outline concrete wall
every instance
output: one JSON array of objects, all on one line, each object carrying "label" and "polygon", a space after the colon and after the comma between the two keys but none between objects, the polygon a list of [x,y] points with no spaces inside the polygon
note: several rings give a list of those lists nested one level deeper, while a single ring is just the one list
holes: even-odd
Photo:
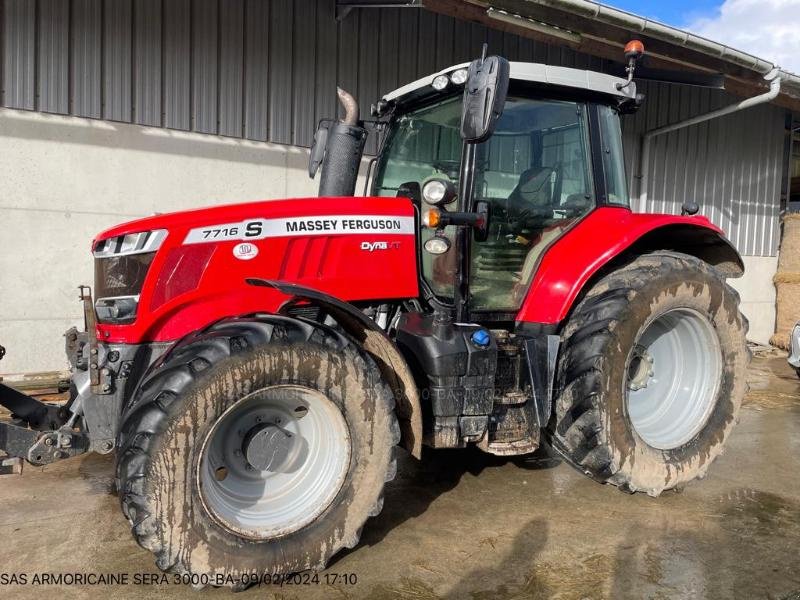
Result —
[{"label": "concrete wall", "polygon": [[741,297],[741,311],[749,320],[749,329],[748,340],[762,344],[768,345],[769,339],[775,330],[776,308],[776,290],[772,279],[777,271],[778,257],[768,257],[744,256],[745,273],[742,278],[729,280],[730,284],[738,291]]},{"label": "concrete wall", "polygon": [[0,109],[0,338],[8,353],[0,364],[1,375],[65,369],[62,333],[72,325],[82,326],[82,312],[77,289],[78,284],[94,284],[89,243],[96,234],[113,225],[157,212],[166,212],[217,204],[269,198],[315,196],[316,184],[307,177],[307,150],[287,146],[73,117]]},{"label": "concrete wall", "polygon": [[[307,151],[295,147],[88,119],[0,109],[0,324],[0,342],[9,352],[0,364],[0,373],[7,375],[65,369],[62,333],[72,325],[82,326],[82,312],[77,297],[77,284],[92,284],[92,260],[88,250],[93,236],[112,225],[156,212],[165,212],[216,204],[270,198],[314,196],[317,186],[306,174]],[[750,320],[750,339],[765,344],[773,331],[775,315],[775,293],[772,279],[777,267],[777,257],[745,257],[747,270],[743,279],[731,281],[743,298],[743,310]]]}]

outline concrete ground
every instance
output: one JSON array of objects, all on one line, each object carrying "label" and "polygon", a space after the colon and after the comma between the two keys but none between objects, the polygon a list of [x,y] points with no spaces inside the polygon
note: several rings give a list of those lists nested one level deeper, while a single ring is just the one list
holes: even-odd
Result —
[{"label": "concrete ground", "polygon": [[[545,461],[496,459],[471,450],[430,452],[424,461],[402,460],[397,479],[388,486],[383,514],[367,523],[360,546],[336,559],[323,575],[354,574],[358,583],[343,582],[250,589],[236,598],[456,598],[594,598],[743,598],[800,599],[800,381],[779,355],[757,357],[751,372],[751,392],[725,454],[714,464],[707,479],[656,499],[641,495],[627,495],[589,480],[566,465]],[[0,597],[41,599],[45,594],[79,598],[135,597],[143,599],[168,596],[219,598],[231,594],[225,589],[208,589],[200,593],[182,585],[72,586],[61,589],[31,585],[34,573],[126,573],[130,575],[158,573],[150,554],[133,543],[112,488],[112,458],[89,456],[42,469],[27,467],[22,475],[0,478]],[[25,573],[29,585],[3,585],[3,578]]]}]

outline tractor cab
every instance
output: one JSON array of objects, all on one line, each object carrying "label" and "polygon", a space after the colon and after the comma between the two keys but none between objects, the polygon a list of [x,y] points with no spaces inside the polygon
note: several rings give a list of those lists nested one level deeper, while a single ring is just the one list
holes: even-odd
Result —
[{"label": "tractor cab", "polygon": [[[629,207],[620,125],[620,113],[635,109],[638,103],[634,82],[595,72],[538,64],[514,62],[509,64],[507,90],[494,127],[483,140],[471,143],[462,138],[462,117],[469,64],[460,64],[421,79],[384,96],[376,107],[377,114],[388,117],[388,126],[372,181],[372,196],[410,195],[423,215],[431,211],[441,216],[453,211],[472,212],[480,207],[487,212],[486,230],[465,238],[469,258],[467,311],[476,319],[496,317],[512,320],[522,304],[541,255],[555,240],[598,205]],[[457,297],[458,253],[450,250],[457,241],[457,226],[427,227],[421,231],[421,273],[424,287],[438,300],[451,305]]]}]

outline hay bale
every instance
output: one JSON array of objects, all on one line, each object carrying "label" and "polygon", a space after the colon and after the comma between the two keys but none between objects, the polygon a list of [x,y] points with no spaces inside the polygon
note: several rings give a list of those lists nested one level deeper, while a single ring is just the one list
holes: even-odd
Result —
[{"label": "hay bale", "polygon": [[800,213],[791,213],[784,216],[783,221],[783,230],[778,265],[778,271],[774,278],[777,293],[776,304],[776,330],[769,342],[774,346],[788,350],[790,333],[794,326],[800,319]]},{"label": "hay bale", "polygon": [[774,346],[788,350],[790,333],[795,325],[800,319],[800,274],[784,274],[778,273],[775,278],[777,293],[776,331],[769,342]]},{"label": "hay bale", "polygon": [[800,273],[800,213],[789,213],[783,217],[783,231],[779,256],[778,267],[778,272],[795,273]]}]

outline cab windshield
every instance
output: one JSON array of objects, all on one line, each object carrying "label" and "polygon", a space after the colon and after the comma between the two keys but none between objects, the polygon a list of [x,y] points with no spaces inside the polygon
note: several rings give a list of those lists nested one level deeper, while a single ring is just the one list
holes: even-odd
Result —
[{"label": "cab windshield", "polygon": [[[525,98],[509,96],[493,137],[477,146],[474,199],[489,202],[491,213],[489,237],[486,241],[471,243],[470,308],[474,311],[515,311],[520,307],[541,255],[552,242],[596,205],[589,137],[589,105],[582,102]],[[453,97],[402,115],[394,121],[377,167],[373,190],[376,195],[395,196],[402,183],[415,182],[422,186],[431,177],[451,179],[458,188],[462,144],[459,134],[461,97]],[[608,201],[627,205],[617,115],[608,107],[600,106],[600,122],[609,144],[603,143],[605,172],[612,175]],[[422,261],[423,276],[435,294],[445,301],[452,298],[458,251],[454,247],[444,255],[436,256],[423,252]],[[422,229],[422,243],[434,234],[430,229]],[[454,240],[455,230],[444,232]]]}]

